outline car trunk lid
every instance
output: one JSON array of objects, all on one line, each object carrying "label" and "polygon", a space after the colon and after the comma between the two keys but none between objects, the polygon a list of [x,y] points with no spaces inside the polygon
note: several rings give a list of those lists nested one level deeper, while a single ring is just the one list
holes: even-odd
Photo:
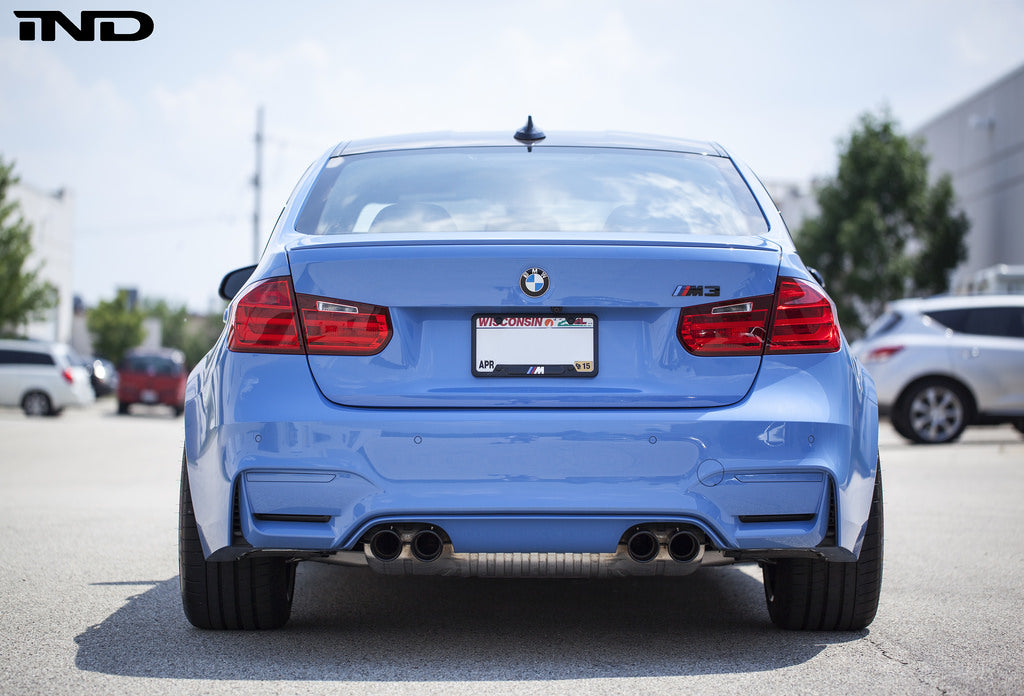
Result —
[{"label": "car trunk lid", "polygon": [[[308,240],[288,252],[296,294],[387,308],[393,334],[380,353],[365,356],[309,354],[311,374],[325,397],[341,405],[362,407],[503,408],[532,407],[569,408],[661,408],[725,406],[739,401],[749,390],[760,366],[761,354],[698,356],[685,350],[677,336],[681,307],[773,294],[776,286],[781,250],[774,244],[757,237],[692,239],[685,242],[539,242],[535,239],[485,242],[367,239],[347,242]],[[530,375],[521,369],[548,356],[561,365],[577,353],[581,356],[570,377],[551,368]],[[496,376],[485,362],[495,358],[512,362],[521,350],[523,363]],[[541,328],[545,323],[579,331],[564,331],[556,338]],[[548,346],[531,355],[529,347],[536,342]]]}]

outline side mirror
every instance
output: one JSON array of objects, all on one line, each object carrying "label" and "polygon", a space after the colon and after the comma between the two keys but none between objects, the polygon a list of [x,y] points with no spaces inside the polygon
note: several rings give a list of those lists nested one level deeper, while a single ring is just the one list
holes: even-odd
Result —
[{"label": "side mirror", "polygon": [[235,270],[225,275],[220,285],[218,292],[220,297],[226,300],[230,301],[246,283],[252,275],[257,266],[253,265]]},{"label": "side mirror", "polygon": [[816,282],[824,289],[826,285],[823,277],[819,271],[815,268],[807,266],[807,270]]}]

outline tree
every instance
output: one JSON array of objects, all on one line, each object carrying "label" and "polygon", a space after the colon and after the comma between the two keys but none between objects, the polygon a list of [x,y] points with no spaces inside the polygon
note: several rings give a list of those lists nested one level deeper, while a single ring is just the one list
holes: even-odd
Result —
[{"label": "tree", "polygon": [[87,318],[87,326],[93,337],[93,348],[96,353],[107,358],[116,364],[120,364],[127,350],[139,345],[144,338],[143,323],[144,315],[138,308],[130,307],[128,293],[122,289],[113,301],[102,301],[94,308],[89,311]]},{"label": "tree", "polygon": [[162,342],[164,346],[182,350],[185,354],[187,363],[190,367],[195,365],[214,345],[223,327],[223,313],[213,313],[205,316],[191,315],[185,306],[172,306],[164,300],[152,300],[148,299],[143,302],[143,311],[146,316],[157,318],[161,323]]},{"label": "tree", "polygon": [[882,312],[887,301],[910,295],[933,294],[948,290],[950,272],[967,256],[964,238],[970,225],[963,212],[954,212],[954,193],[949,174],[942,175],[933,185],[928,182],[928,160],[921,141],[904,136],[890,113],[886,109],[879,115],[863,113],[841,152],[837,176],[816,188],[820,216],[806,220],[796,236],[803,260],[820,271],[837,306],[839,319],[848,335],[860,335],[868,321]]},{"label": "tree", "polygon": [[26,269],[25,265],[32,252],[31,236],[32,226],[20,215],[20,206],[17,201],[8,200],[9,189],[20,180],[13,174],[14,164],[6,164],[0,157],[0,335],[14,335],[17,329],[31,320],[40,318],[57,303],[57,290],[53,285],[40,279],[41,266]]}]

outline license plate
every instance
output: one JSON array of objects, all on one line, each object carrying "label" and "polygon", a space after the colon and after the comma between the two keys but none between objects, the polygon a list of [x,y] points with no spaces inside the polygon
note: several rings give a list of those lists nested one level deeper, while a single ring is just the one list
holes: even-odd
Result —
[{"label": "license plate", "polygon": [[479,377],[592,377],[597,375],[597,317],[592,315],[506,315],[481,314],[473,316],[473,375]]},{"label": "license plate", "polygon": [[140,394],[140,400],[145,403],[150,404],[155,403],[159,400],[159,396],[157,392],[153,390],[143,390]]}]

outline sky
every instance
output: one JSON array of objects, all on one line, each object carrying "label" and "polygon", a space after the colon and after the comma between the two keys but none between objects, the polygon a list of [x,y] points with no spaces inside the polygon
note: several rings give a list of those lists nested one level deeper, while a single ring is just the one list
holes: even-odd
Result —
[{"label": "sky", "polygon": [[[74,291],[90,305],[113,297],[119,287],[136,287],[142,296],[207,311],[220,307],[215,292],[225,272],[252,263],[256,113],[265,111],[260,245],[299,177],[313,160],[341,140],[409,132],[507,130],[511,135],[531,113],[540,129],[643,132],[721,142],[766,180],[802,183],[834,173],[841,143],[862,113],[888,110],[909,133],[1024,63],[1024,0],[758,0],[629,0],[474,2],[261,1],[68,3],[0,0],[0,157],[14,162],[22,182],[42,190],[68,189],[74,200]],[[20,41],[15,9],[56,9],[77,21],[82,9],[130,9],[150,14],[154,34],[139,42],[76,42],[58,29],[55,42]]]}]

